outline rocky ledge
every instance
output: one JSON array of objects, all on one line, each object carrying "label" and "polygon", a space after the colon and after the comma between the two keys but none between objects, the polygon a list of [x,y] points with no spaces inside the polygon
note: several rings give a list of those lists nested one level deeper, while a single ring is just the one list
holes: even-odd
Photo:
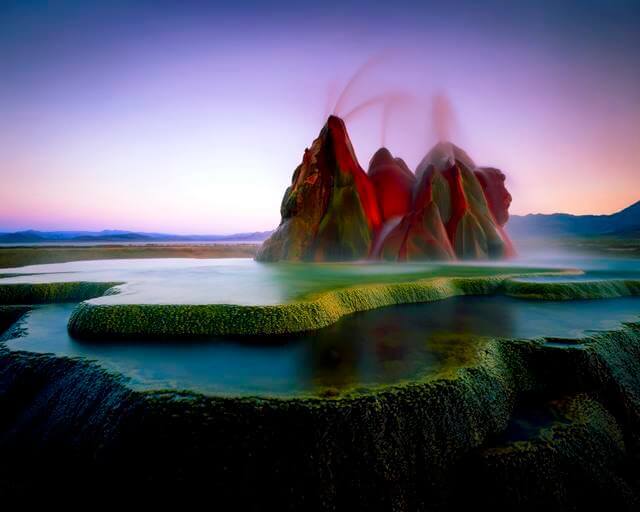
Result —
[{"label": "rocky ledge", "polygon": [[640,323],[630,323],[618,330],[597,333],[579,340],[546,340],[486,339],[468,365],[413,381],[331,397],[281,399],[216,397],[187,392],[135,392],[128,388],[125,381],[88,361],[0,349],[0,493],[6,500],[19,499],[24,503],[64,493],[66,502],[119,501],[125,496],[153,502],[206,500],[223,508],[307,510],[458,510],[462,507],[531,510],[572,510],[602,507],[637,511],[640,482]]}]

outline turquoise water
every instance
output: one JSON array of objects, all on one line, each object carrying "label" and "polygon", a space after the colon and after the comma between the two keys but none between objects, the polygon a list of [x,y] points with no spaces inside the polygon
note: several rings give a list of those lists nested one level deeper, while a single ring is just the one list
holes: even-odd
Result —
[{"label": "turquoise water", "polygon": [[[76,304],[48,305],[34,308],[23,321],[26,336],[8,341],[9,348],[96,360],[101,366],[124,375],[134,389],[191,389],[214,394],[247,394],[270,395],[310,394],[386,384],[433,374],[470,363],[483,343],[482,336],[577,338],[591,329],[613,329],[624,321],[637,320],[640,310],[640,299],[627,299],[557,302],[535,302],[502,297],[461,297],[433,303],[397,306],[347,316],[324,330],[286,338],[250,340],[218,339],[195,342],[147,341],[91,342],[75,340],[67,333],[67,320]],[[374,282],[397,282],[442,275],[484,275],[495,271],[519,273],[542,268],[579,268],[585,274],[540,279],[573,280],[640,278],[640,263],[637,259],[611,258],[570,258],[563,255],[490,264],[393,264],[371,263],[337,264],[261,264],[249,259],[166,259],[104,260],[42,265],[0,270],[0,284],[69,281],[123,282],[119,294],[91,299],[98,303],[186,303],[277,304],[337,287]],[[556,346],[569,346],[556,341]]]},{"label": "turquoise water", "polygon": [[272,395],[313,394],[328,389],[336,391],[392,383],[442,371],[469,363],[483,343],[482,336],[526,337],[579,337],[591,329],[614,329],[624,321],[638,320],[640,313],[640,299],[633,298],[566,302],[539,302],[500,297],[459,297],[432,303],[396,306],[349,315],[326,329],[293,337],[252,340],[216,339],[196,342],[146,341],[90,342],[75,340],[68,335],[66,324],[74,304],[48,305],[34,308],[22,322],[26,335],[6,342],[11,349],[93,359],[105,368],[123,374],[133,388],[143,390],[168,388],[191,389],[211,394]]},{"label": "turquoise water", "polygon": [[547,257],[528,258],[526,261],[534,262],[541,267],[552,268],[572,268],[581,270],[583,274],[579,275],[525,277],[520,279],[527,281],[549,281],[553,282],[580,281],[586,281],[620,279],[640,279],[640,260],[636,258],[612,257],[599,257],[571,254],[572,255],[561,254]]},{"label": "turquoise water", "polygon": [[327,290],[357,284],[411,281],[417,279],[438,276],[467,276],[488,274],[496,271],[512,273],[532,272],[541,269],[580,269],[586,273],[581,276],[560,276],[556,280],[618,278],[640,278],[640,261],[620,258],[557,258],[522,259],[499,263],[449,264],[426,263],[394,264],[377,263],[309,264],[282,263],[266,264],[244,258],[232,259],[137,259],[85,261],[27,266],[9,269],[0,269],[0,283],[35,283],[81,281],[102,282],[122,282],[117,294],[91,299],[92,303],[109,304],[200,304],[221,303],[246,305],[257,304],[278,304]]},{"label": "turquoise water", "polygon": [[[480,275],[493,272],[497,265],[473,265],[425,263],[393,264],[363,262],[334,264],[284,263],[270,264],[260,263],[248,258],[212,259],[167,258],[163,259],[134,259],[83,261],[29,266],[0,270],[0,283],[39,283],[81,281],[126,283],[118,287],[119,293],[94,299],[90,302],[104,304],[200,304],[221,303],[246,305],[283,303],[312,293],[357,284],[411,281],[420,278],[447,275]],[[519,268],[514,266],[508,269],[514,272]]]},{"label": "turquoise water", "polygon": [[16,276],[0,279],[0,283],[28,283],[82,281],[127,283],[119,287],[120,294],[93,299],[94,303],[199,304],[217,303],[240,304],[278,304],[312,292],[356,283],[410,280],[436,274],[442,266],[428,263],[399,265],[377,264],[263,264],[247,258],[227,259],[199,259],[177,258],[173,259],[135,259],[86,261],[29,266],[12,269],[0,270],[0,274]]}]

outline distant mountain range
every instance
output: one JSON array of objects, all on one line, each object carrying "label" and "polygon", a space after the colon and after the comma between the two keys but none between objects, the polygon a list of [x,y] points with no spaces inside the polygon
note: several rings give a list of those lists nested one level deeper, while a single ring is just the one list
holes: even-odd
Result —
[{"label": "distant mountain range", "polygon": [[95,242],[99,243],[106,242],[122,243],[131,242],[252,242],[260,242],[266,239],[273,231],[241,233],[226,235],[180,235],[161,233],[136,232],[117,230],[105,230],[97,232],[89,231],[46,231],[26,230],[12,233],[0,233],[0,243],[10,244],[57,243],[88,243]]},{"label": "distant mountain range", "polygon": [[[640,200],[632,205],[616,213],[609,215],[574,215],[562,213],[548,214],[511,215],[506,228],[513,239],[606,236],[632,238],[640,238]],[[122,230],[84,231],[46,231],[27,230],[10,233],[0,233],[0,243],[10,244],[59,243],[89,243],[166,242],[262,242],[271,235],[274,231],[251,232],[226,235],[179,235],[162,233],[135,232]]]},{"label": "distant mountain range", "polygon": [[570,237],[607,236],[629,238],[640,237],[640,200],[632,205],[616,213],[609,215],[574,215],[561,213],[551,214],[531,214],[523,216],[512,215],[507,225],[507,230],[514,239],[541,237],[551,238]]}]

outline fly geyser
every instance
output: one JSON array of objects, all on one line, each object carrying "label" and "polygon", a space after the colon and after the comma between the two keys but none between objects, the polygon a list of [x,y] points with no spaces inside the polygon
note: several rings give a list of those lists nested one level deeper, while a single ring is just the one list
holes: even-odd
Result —
[{"label": "fly geyser", "polygon": [[318,137],[304,153],[303,160],[294,172],[291,186],[287,188],[281,206],[281,224],[265,242],[255,258],[261,261],[340,261],[366,259],[397,261],[474,259],[498,259],[513,254],[512,244],[502,228],[507,221],[511,197],[504,185],[505,177],[498,169],[477,167],[466,153],[450,142],[440,142],[427,153],[414,174],[401,158],[396,158],[385,148],[379,149],[372,158],[367,173],[359,165],[343,120],[336,116],[330,116]]},{"label": "fly geyser", "polygon": [[265,241],[256,258],[263,261],[292,260],[308,260],[313,261],[362,259],[369,255],[376,236],[381,231],[382,219],[378,199],[373,183],[358,163],[343,120],[335,116],[331,116],[310,148],[305,150],[302,163],[295,170],[290,187],[286,190],[281,207],[281,224],[273,235]]}]

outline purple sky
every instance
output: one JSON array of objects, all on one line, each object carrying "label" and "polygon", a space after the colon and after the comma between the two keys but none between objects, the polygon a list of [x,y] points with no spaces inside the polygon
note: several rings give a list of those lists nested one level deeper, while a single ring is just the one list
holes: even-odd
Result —
[{"label": "purple sky", "polygon": [[[392,111],[386,127],[386,145],[413,168],[436,140],[429,123],[432,94],[444,91],[453,104],[457,123],[451,140],[466,149],[478,164],[499,166],[507,175],[515,213],[541,212],[610,213],[640,199],[640,66],[636,65],[640,48],[638,2],[582,2],[577,6],[493,2],[482,6],[470,2],[448,7],[393,2],[393,7],[371,9],[364,2],[316,3],[243,4],[243,8],[172,2],[14,2],[4,2],[0,8],[0,230],[37,229],[124,229],[186,233],[222,233],[272,229],[279,221],[279,205],[294,168],[323,125],[328,107],[359,66],[372,57],[383,56],[361,76],[344,100],[340,115],[377,94],[406,92],[414,99]],[[362,167],[381,143],[382,109],[377,106],[346,120]]]}]

